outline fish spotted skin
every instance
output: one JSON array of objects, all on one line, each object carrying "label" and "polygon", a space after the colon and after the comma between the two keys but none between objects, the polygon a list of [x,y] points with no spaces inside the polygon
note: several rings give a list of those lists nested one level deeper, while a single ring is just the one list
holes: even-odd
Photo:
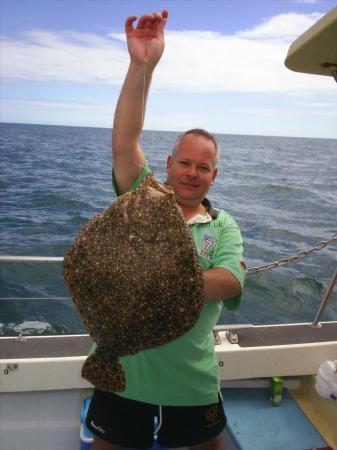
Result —
[{"label": "fish spotted skin", "polygon": [[194,242],[171,188],[157,181],[150,172],[135,191],[123,194],[100,215],[96,215],[83,226],[64,259],[63,269],[65,282],[86,329],[97,345],[96,352],[88,357],[82,369],[82,376],[101,390],[116,392],[125,390],[125,376],[121,365],[118,361],[119,357],[129,355],[165,344],[189,331],[198,320],[203,303],[203,284],[202,275]]}]

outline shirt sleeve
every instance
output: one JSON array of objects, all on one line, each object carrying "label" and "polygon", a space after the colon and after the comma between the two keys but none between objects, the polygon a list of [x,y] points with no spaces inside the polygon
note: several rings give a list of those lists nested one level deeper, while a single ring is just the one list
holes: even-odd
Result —
[{"label": "shirt sleeve", "polygon": [[[213,268],[224,268],[233,274],[240,284],[242,290],[243,288],[246,271],[246,265],[243,259],[243,240],[238,226],[233,218],[223,211],[222,210],[219,218],[220,236],[219,241],[215,252]],[[223,301],[224,305],[230,310],[235,310],[240,306],[241,300],[241,294],[238,296],[233,298],[227,299]]]},{"label": "shirt sleeve", "polygon": [[[141,171],[137,178],[131,185],[129,189],[129,193],[135,191],[140,184],[148,173],[150,172],[150,169],[147,161],[145,161],[145,165]],[[117,190],[116,180],[115,179],[114,172],[112,169],[112,186],[113,190],[117,197],[119,194]]]}]

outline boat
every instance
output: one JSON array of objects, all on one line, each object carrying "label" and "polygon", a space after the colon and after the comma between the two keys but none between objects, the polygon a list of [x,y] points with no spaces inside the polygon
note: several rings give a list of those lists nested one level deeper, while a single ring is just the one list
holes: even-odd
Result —
[{"label": "boat", "polygon": [[[328,362],[337,364],[337,321],[321,322],[320,317],[335,285],[337,277],[336,271],[312,323],[254,326],[250,324],[217,326],[214,330],[214,344],[220,367],[222,393],[229,424],[222,436],[226,450],[278,450],[337,449],[337,402],[332,393],[328,399],[320,394],[318,388]],[[83,424],[83,416],[91,395],[93,387],[80,376],[81,369],[91,346],[91,339],[87,334],[73,335],[30,336],[19,334],[13,337],[0,337],[0,448],[12,450],[61,450],[89,449],[92,438],[87,434]],[[337,6],[294,42],[290,48],[285,63],[291,70],[336,78],[337,58]],[[63,257],[27,257],[1,256],[0,262],[35,262],[41,264],[61,264]],[[301,255],[283,259],[266,267],[252,269],[250,273],[275,268],[295,261],[308,251]],[[336,235],[329,240],[331,244],[337,240]],[[153,448],[159,448],[155,443]]]},{"label": "boat", "polygon": [[303,73],[328,76],[333,77],[337,83],[337,30],[336,26],[337,16],[337,7],[336,7],[323,17],[314,25],[293,42],[289,49],[285,62],[286,67],[294,71]]}]

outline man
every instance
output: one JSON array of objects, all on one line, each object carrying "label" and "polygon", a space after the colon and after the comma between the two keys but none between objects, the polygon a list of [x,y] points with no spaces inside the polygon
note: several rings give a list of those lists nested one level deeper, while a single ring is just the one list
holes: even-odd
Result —
[{"label": "man", "polygon": [[[226,306],[233,309],[238,306],[244,277],[244,265],[242,261],[242,238],[234,220],[223,211],[215,211],[205,197],[217,174],[218,147],[214,137],[204,130],[194,129],[180,136],[171,155],[167,159],[167,183],[172,187],[185,219],[189,226],[199,254],[199,262],[203,270],[204,292],[204,304],[199,320],[189,332],[165,345],[122,358],[121,362],[126,374],[126,390],[115,394],[95,391],[86,423],[96,436],[92,450],[121,450],[128,447],[149,448],[153,444],[154,417],[158,418],[158,442],[165,447],[188,447],[195,450],[224,450],[220,434],[226,423],[219,390],[218,364],[215,356],[212,329],[218,319],[223,301]],[[145,104],[153,72],[164,50],[164,27],[169,12],[158,13],[143,15],[134,29],[135,16],[127,18],[125,29],[131,61],[116,109],[113,131],[112,149],[113,153],[113,185],[118,195],[135,189],[150,170],[139,143],[144,117]]]}]

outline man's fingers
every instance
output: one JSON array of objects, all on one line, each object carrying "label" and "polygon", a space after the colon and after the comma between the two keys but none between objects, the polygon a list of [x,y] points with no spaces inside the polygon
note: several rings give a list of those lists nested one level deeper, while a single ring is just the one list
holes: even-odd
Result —
[{"label": "man's fingers", "polygon": [[154,12],[153,14],[152,12],[153,18],[153,26],[156,27],[162,18],[160,13]]},{"label": "man's fingers", "polygon": [[[168,11],[163,9],[162,13],[145,14],[139,19],[136,28],[141,29],[147,28],[153,30],[156,28],[161,31],[162,31],[165,25],[168,15]],[[131,33],[134,29],[134,23],[138,16],[131,16],[127,18],[125,25],[125,29],[126,33]]]},{"label": "man's fingers", "polygon": [[131,16],[129,17],[128,17],[125,23],[125,29],[126,33],[128,33],[134,30],[133,26],[133,22],[137,19],[137,16]]},{"label": "man's fingers", "polygon": [[163,31],[163,30],[167,21],[168,16],[168,12],[167,10],[163,10],[161,15],[162,19],[159,23],[158,26],[158,31],[159,29],[162,33]]},{"label": "man's fingers", "polygon": [[168,14],[168,13],[165,9],[162,13],[158,12],[154,12],[152,13],[153,17],[151,24],[149,20],[147,23],[147,27],[152,30],[157,30],[161,32],[163,32],[163,29],[167,20]]},{"label": "man's fingers", "polygon": [[169,14],[167,10],[163,10],[161,16],[162,14],[163,19],[167,19]]},{"label": "man's fingers", "polygon": [[146,14],[148,15],[143,15],[139,20],[137,26],[137,28],[144,28],[146,27],[148,22],[151,23],[152,23],[154,18],[152,14]]},{"label": "man's fingers", "polygon": [[150,20],[149,19],[146,23],[146,28],[152,30],[154,30],[156,26],[156,20],[154,19]]}]

